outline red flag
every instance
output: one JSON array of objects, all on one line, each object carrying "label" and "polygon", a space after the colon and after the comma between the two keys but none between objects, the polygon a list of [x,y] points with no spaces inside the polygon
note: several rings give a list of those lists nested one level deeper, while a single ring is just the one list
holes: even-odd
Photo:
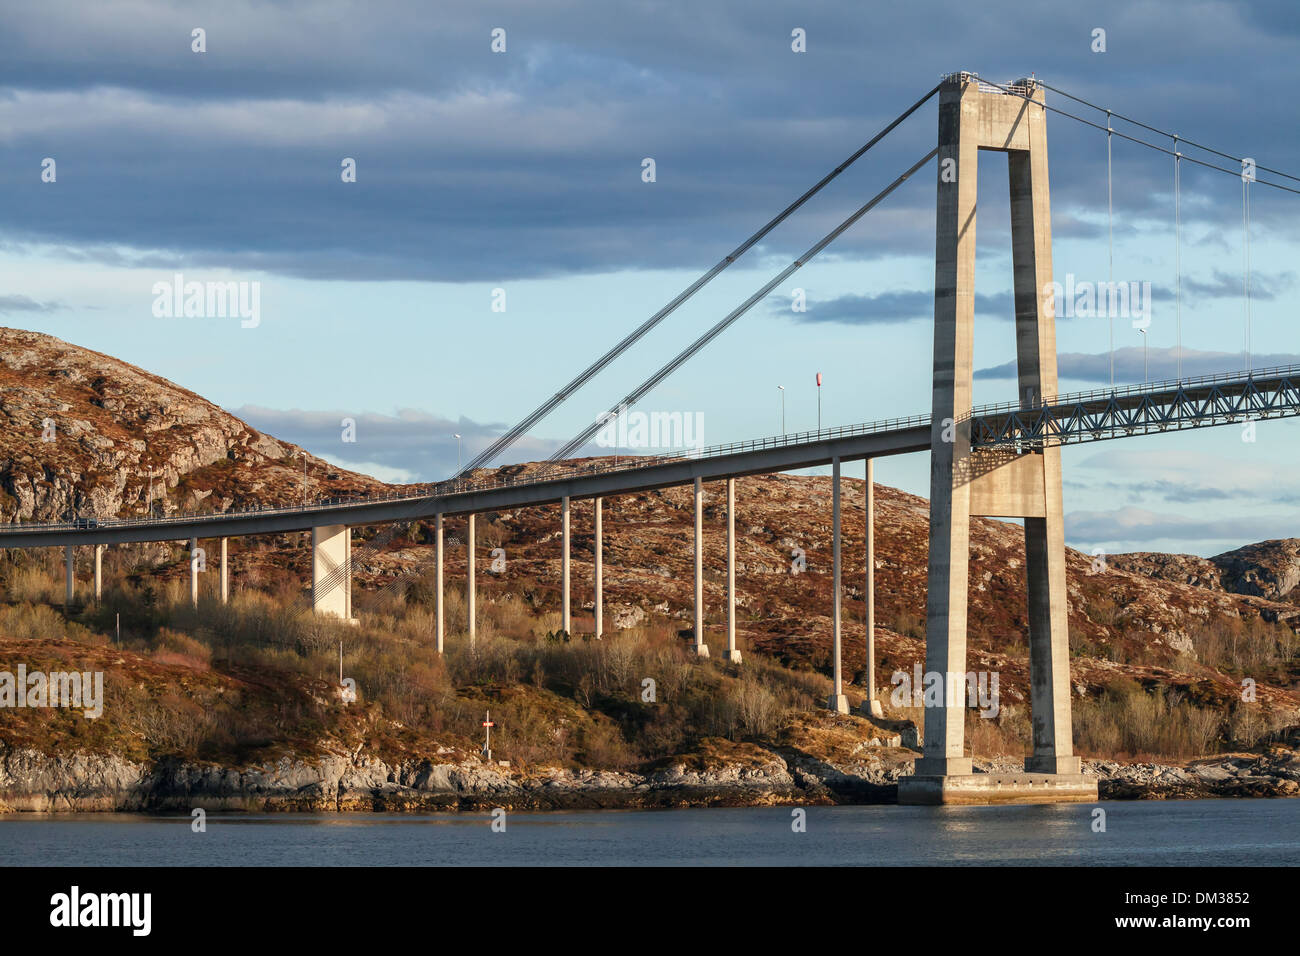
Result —
[{"label": "red flag", "polygon": [[818,387],[822,387],[822,375],[819,371],[816,376],[816,383]]}]

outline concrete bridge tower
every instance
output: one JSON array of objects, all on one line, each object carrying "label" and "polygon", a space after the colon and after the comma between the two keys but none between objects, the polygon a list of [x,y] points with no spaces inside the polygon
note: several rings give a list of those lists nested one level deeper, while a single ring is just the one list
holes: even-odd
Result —
[{"label": "concrete bridge tower", "polygon": [[[1052,301],[1040,294],[1053,280],[1044,90],[1030,79],[1016,82],[1010,94],[963,73],[950,76],[940,89],[929,562],[926,651],[926,675],[942,675],[941,689],[926,701],[922,756],[912,776],[899,781],[901,803],[976,803],[1035,800],[1096,800],[1098,787],[1083,778],[1072,744],[1060,451],[1056,446],[1028,452],[972,452],[970,436],[978,162],[979,150],[1005,151],[1008,158],[1019,401],[1023,407],[1057,395],[1057,355]],[[967,614],[970,520],[973,515],[1022,518],[1025,529],[1033,746],[1023,774],[974,774],[963,744],[967,704]]]}]

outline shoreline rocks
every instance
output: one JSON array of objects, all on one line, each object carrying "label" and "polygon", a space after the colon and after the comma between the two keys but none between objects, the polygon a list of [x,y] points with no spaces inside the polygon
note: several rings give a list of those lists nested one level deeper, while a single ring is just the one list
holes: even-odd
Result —
[{"label": "shoreline rocks", "polygon": [[[373,757],[338,752],[310,758],[287,756],[275,762],[240,769],[163,760],[148,765],[113,756],[82,753],[48,755],[32,750],[0,748],[0,812],[154,812],[204,810],[239,812],[427,812],[431,811],[635,809],[719,806],[886,804],[897,802],[897,778],[911,773],[916,753],[896,748],[871,748],[855,756],[852,764],[835,765],[798,752],[776,753],[759,765],[724,764],[711,770],[690,769],[680,762],[646,772],[554,769],[512,770],[465,755],[451,754],[390,764]],[[1085,760],[1084,773],[1097,776],[1102,800],[1300,796],[1300,752],[1277,747],[1268,752],[1201,759],[1184,767]],[[1008,757],[976,761],[976,773],[1017,770],[1020,762]]]}]

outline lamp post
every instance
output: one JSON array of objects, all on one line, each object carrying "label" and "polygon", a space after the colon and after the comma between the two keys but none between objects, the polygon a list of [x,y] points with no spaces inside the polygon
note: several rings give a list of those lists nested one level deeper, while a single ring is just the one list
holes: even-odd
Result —
[{"label": "lamp post", "polygon": [[785,405],[785,391],[784,386],[778,385],[781,401],[781,424],[783,438],[786,434]]},{"label": "lamp post", "polygon": [[1143,338],[1143,364],[1144,372],[1143,385],[1147,384],[1148,380],[1148,340],[1146,327],[1137,329]]},{"label": "lamp post", "polygon": [[459,475],[461,468],[461,442],[462,436],[458,433],[453,436],[456,438],[458,445],[458,454],[457,475]]}]

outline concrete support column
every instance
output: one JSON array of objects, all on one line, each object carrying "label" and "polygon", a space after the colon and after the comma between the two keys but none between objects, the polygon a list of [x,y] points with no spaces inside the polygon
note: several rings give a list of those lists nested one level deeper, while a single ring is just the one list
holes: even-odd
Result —
[{"label": "concrete support column", "polygon": [[562,559],[561,563],[562,581],[562,629],[566,634],[570,634],[572,626],[571,622],[570,563],[571,524],[570,519],[570,497],[564,496],[561,504],[562,516]]},{"label": "concrete support column", "polygon": [[727,647],[726,658],[729,662],[741,663],[742,656],[736,645],[735,533],[735,478],[730,476],[726,480],[727,510]]},{"label": "concrete support column", "polygon": [[228,541],[227,537],[221,537],[220,542],[220,602],[224,605],[228,603],[229,595],[230,571],[228,553]]},{"label": "concrete support column", "polygon": [[866,462],[865,504],[865,584],[864,596],[866,647],[864,684],[866,688],[866,696],[861,706],[861,711],[864,716],[884,717],[882,703],[877,697],[875,665],[875,651],[874,540],[875,521],[874,516],[874,460],[867,457]]},{"label": "concrete support column", "polygon": [[466,549],[467,571],[467,632],[472,646],[476,639],[476,600],[475,561],[475,514],[469,514],[467,521]]},{"label": "concrete support column", "polygon": [[98,603],[102,600],[102,555],[107,545],[97,544],[94,547],[94,592],[95,602]]},{"label": "concrete support column", "polygon": [[73,546],[69,545],[65,547],[65,608],[70,607],[74,600],[74,550]]},{"label": "concrete support column", "polygon": [[693,493],[694,501],[694,652],[701,657],[709,657],[708,647],[704,640],[703,607],[703,564],[702,557],[703,537],[702,520],[703,502],[702,479],[697,477],[694,481]]},{"label": "concrete support column", "polygon": [[350,529],[347,525],[313,526],[312,531],[313,560],[312,600],[314,613],[333,616],[345,620],[350,620]]},{"label": "concrete support column", "polygon": [[596,639],[601,640],[603,633],[603,545],[602,522],[602,498],[596,497],[594,502],[594,631]]},{"label": "concrete support column", "polygon": [[444,537],[443,513],[438,512],[435,519],[435,647],[437,652],[441,654],[444,650]]},{"label": "concrete support column", "polygon": [[832,711],[845,714],[850,712],[847,697],[843,692],[841,633],[842,592],[841,583],[841,461],[836,456],[832,462],[832,540],[833,648],[833,688],[827,705]]},{"label": "concrete support column", "polygon": [[190,594],[192,606],[197,607],[198,603],[199,590],[198,571],[198,538],[190,538]]}]

